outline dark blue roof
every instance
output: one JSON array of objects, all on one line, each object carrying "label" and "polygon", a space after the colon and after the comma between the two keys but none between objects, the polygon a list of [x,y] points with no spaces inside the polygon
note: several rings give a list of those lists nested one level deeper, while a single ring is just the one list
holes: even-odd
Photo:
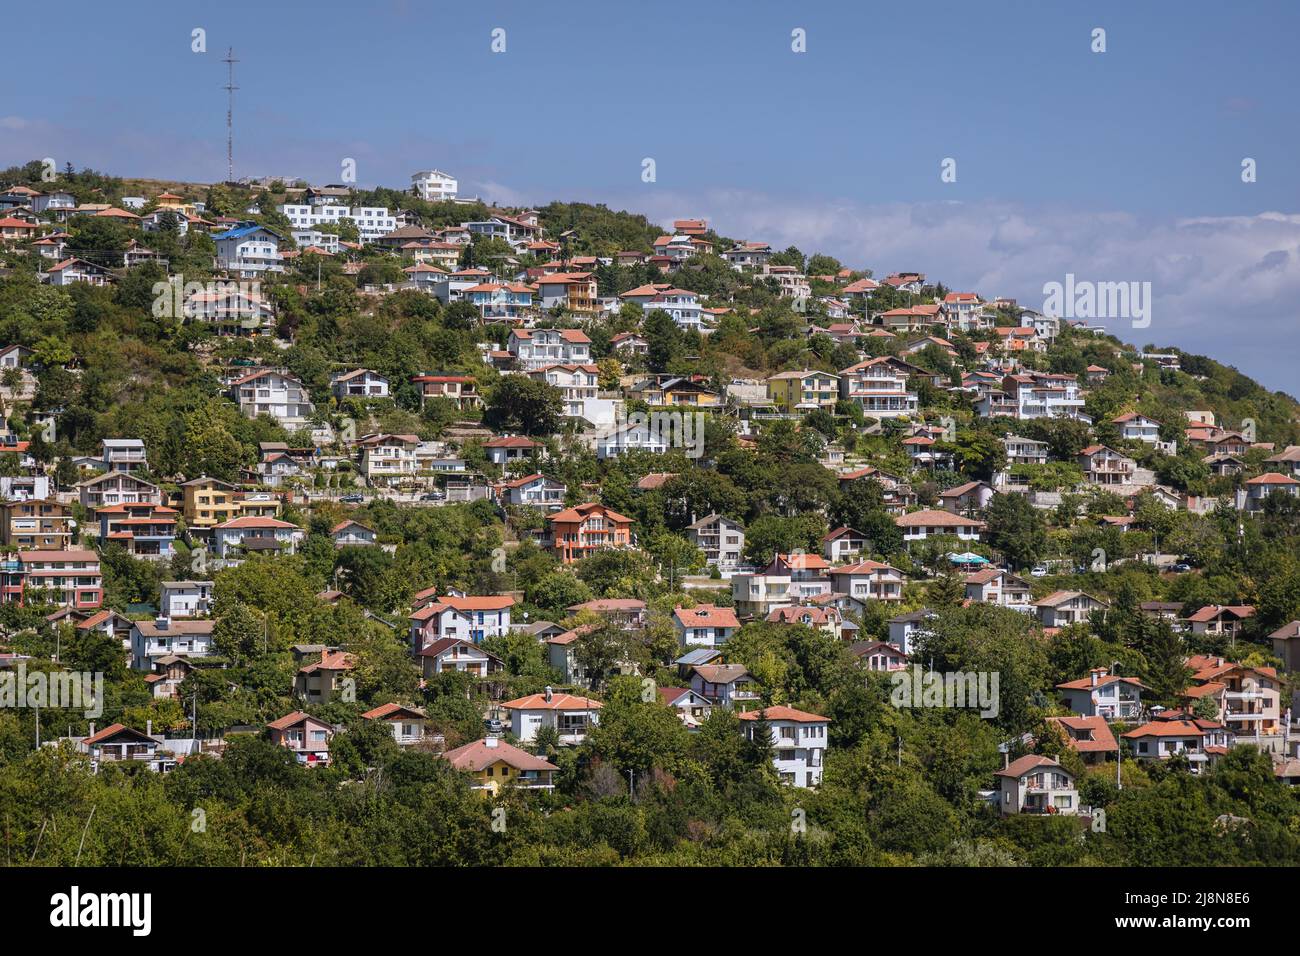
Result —
[{"label": "dark blue roof", "polygon": [[278,241],[284,239],[280,235],[267,227],[256,224],[248,224],[250,225],[239,226],[213,236],[214,241],[228,239],[239,238],[260,231],[262,231],[276,238]]}]

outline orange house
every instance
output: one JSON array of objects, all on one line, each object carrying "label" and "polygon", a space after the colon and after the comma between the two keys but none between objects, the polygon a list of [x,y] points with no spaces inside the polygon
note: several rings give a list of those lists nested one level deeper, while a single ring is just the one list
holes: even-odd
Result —
[{"label": "orange house", "polygon": [[585,503],[550,515],[552,549],[562,562],[571,563],[604,548],[627,547],[631,542],[631,519],[597,503]]}]

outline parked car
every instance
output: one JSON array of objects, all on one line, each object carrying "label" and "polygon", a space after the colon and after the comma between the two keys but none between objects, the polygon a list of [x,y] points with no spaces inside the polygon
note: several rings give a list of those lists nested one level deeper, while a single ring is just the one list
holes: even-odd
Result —
[{"label": "parked car", "polygon": [[1191,565],[1185,562],[1179,562],[1171,565],[1170,570],[1177,573],[1185,573],[1191,571],[1192,569]]},{"label": "parked car", "polygon": [[505,728],[503,721],[497,718],[490,718],[485,721],[485,725],[488,731],[494,733],[500,733],[504,732]]},{"label": "parked car", "polygon": [[445,500],[446,496],[444,492],[435,490],[425,493],[420,496],[419,500],[424,501],[441,501]]},{"label": "parked car", "polygon": [[1044,565],[1035,565],[1031,570],[1030,574],[1034,577],[1043,577],[1048,575],[1048,568]]},{"label": "parked car", "polygon": [[354,492],[340,496],[339,501],[345,503],[359,504],[364,502],[365,498],[362,493]]}]

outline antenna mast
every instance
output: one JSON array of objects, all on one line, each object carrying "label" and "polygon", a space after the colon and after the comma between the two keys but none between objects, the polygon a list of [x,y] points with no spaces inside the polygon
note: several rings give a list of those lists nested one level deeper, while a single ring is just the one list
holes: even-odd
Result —
[{"label": "antenna mast", "polygon": [[238,60],[233,57],[233,47],[229,47],[227,57],[222,60],[228,65],[228,81],[225,88],[228,93],[227,128],[227,155],[228,173],[227,182],[233,182],[233,126],[232,122],[233,110],[233,93],[238,87],[234,85],[233,66]]}]

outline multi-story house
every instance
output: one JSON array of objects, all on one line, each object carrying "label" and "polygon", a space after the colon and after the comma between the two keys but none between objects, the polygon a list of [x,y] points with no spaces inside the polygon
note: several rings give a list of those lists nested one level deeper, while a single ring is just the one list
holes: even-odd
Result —
[{"label": "multi-story house", "polygon": [[419,390],[422,403],[437,399],[445,399],[454,403],[460,411],[475,409],[483,404],[477,389],[475,378],[471,376],[430,374],[416,376],[411,379]]},{"label": "multi-story house", "polygon": [[745,540],[743,526],[738,522],[713,512],[687,526],[686,533],[689,541],[704,553],[707,564],[723,571],[733,570],[742,563]]},{"label": "multi-story house", "polygon": [[462,297],[476,307],[484,321],[521,318],[533,310],[533,289],[528,285],[518,282],[498,283],[480,283],[463,290]]},{"label": "multi-story house", "polygon": [[846,526],[842,526],[833,530],[822,538],[823,555],[830,563],[851,562],[869,549],[871,544],[864,534]]},{"label": "multi-story house", "polygon": [[541,455],[545,449],[543,443],[519,435],[505,435],[495,437],[483,443],[482,447],[491,463],[504,467],[513,462],[527,459],[536,454]]},{"label": "multi-story house", "polygon": [[519,368],[528,371],[552,365],[585,365],[591,363],[591,339],[578,329],[528,329],[512,328],[507,344],[507,350],[514,358]]},{"label": "multi-story house", "polygon": [[1086,717],[1101,717],[1109,721],[1131,722],[1141,718],[1143,713],[1142,694],[1145,689],[1141,681],[1135,677],[1124,677],[1110,673],[1107,668],[1092,668],[1087,677],[1056,685],[1066,706],[1074,713]]},{"label": "multi-story house", "polygon": [[534,474],[503,482],[500,488],[500,498],[506,503],[515,506],[527,506],[554,509],[563,508],[567,487],[561,482],[538,473]]},{"label": "multi-story house", "polygon": [[230,562],[238,561],[246,553],[279,553],[294,554],[305,537],[303,530],[294,524],[273,518],[248,516],[232,519],[212,528],[212,548],[217,557]]},{"label": "multi-story house", "polygon": [[1187,660],[1187,665],[1192,671],[1191,684],[1184,693],[1189,702],[1208,697],[1214,701],[1218,711],[1218,720],[1233,731],[1238,743],[1251,742],[1266,746],[1265,738],[1277,739],[1285,730],[1280,704],[1281,680],[1273,667],[1253,667],[1208,655],[1196,655]]},{"label": "multi-story house", "polygon": [[390,384],[387,378],[371,370],[362,368],[340,373],[332,376],[330,382],[331,391],[338,400],[353,398],[382,399],[390,397]]},{"label": "multi-story house", "polygon": [[618,513],[599,503],[589,502],[548,515],[550,547],[563,563],[571,563],[603,549],[631,546],[631,531],[632,519]]},{"label": "multi-story house", "polygon": [[616,457],[630,450],[642,450],[661,455],[669,449],[670,429],[653,427],[646,421],[629,421],[619,423],[599,433],[595,441],[596,458],[603,460]]},{"label": "multi-story house", "polygon": [[1000,811],[1003,816],[1025,813],[1044,813],[1077,814],[1079,809],[1079,796],[1074,776],[1054,758],[1032,754],[1017,759],[994,774],[998,778]]},{"label": "multi-story house", "polygon": [[540,728],[552,726],[558,733],[562,745],[579,745],[584,742],[591,727],[599,723],[599,713],[602,703],[591,698],[553,692],[549,687],[542,693],[530,695],[503,703],[502,707],[510,713],[512,735],[522,743],[532,742]]},{"label": "multi-story house", "polygon": [[887,564],[869,560],[829,569],[832,592],[846,594],[858,600],[898,601],[902,600],[902,593],[905,577],[902,571]]},{"label": "multi-story house", "polygon": [[207,616],[211,612],[213,605],[214,581],[187,580],[183,581],[162,582],[160,586],[160,599],[159,610],[160,616],[170,618],[194,618]]},{"label": "multi-story house", "polygon": [[130,632],[131,666],[138,671],[155,671],[154,663],[158,659],[174,655],[188,659],[204,658],[212,654],[212,637],[215,624],[214,620],[178,620],[159,615],[156,619],[135,621]]},{"label": "multi-story house", "polygon": [[599,381],[599,369],[593,364],[579,365],[559,364],[534,369],[527,372],[531,378],[545,382],[561,391],[564,415],[571,418],[592,419],[600,416],[590,408],[598,403]]},{"label": "multi-story house", "polygon": [[690,291],[678,288],[666,283],[653,283],[634,288],[618,296],[624,302],[630,302],[639,305],[645,314],[657,310],[667,312],[678,326],[684,329],[699,329],[701,325],[702,311],[698,294]]},{"label": "multi-story house", "polygon": [[941,304],[941,314],[950,327],[959,329],[963,331],[969,330],[974,324],[975,317],[981,310],[983,305],[977,294],[969,292],[949,292]]},{"label": "multi-story house", "polygon": [[954,536],[963,541],[977,542],[985,527],[984,522],[945,511],[925,509],[900,515],[895,518],[896,525],[902,530],[905,544],[909,544],[915,541],[923,541],[936,536]]},{"label": "multi-story house", "polygon": [[357,441],[360,457],[360,471],[371,485],[394,485],[414,479],[418,471],[416,449],[419,444],[419,436],[412,434],[377,434],[365,436]]},{"label": "multi-story house", "polygon": [[[1050,374],[1035,371],[1005,376],[1001,390],[1014,404],[1014,409],[998,410],[999,414],[1011,413],[1011,417],[1024,420],[1048,417],[1068,417],[1083,420],[1087,419],[1082,410],[1085,403],[1075,376],[1066,374]],[[989,416],[992,410],[977,405],[981,415]]]},{"label": "multi-story house", "polygon": [[772,760],[780,780],[785,784],[803,788],[820,786],[828,743],[829,718],[781,705],[745,712],[739,715],[745,736],[751,740],[766,727],[773,750]]},{"label": "multi-story house", "polygon": [[1090,483],[1100,485],[1117,485],[1128,484],[1132,479],[1136,464],[1134,460],[1106,446],[1094,444],[1083,449],[1078,455],[1076,460],[1083,471],[1086,480]]},{"label": "multi-story house", "polygon": [[1156,421],[1138,413],[1130,412],[1111,419],[1111,423],[1118,426],[1121,438],[1133,441],[1140,441],[1150,444],[1157,444],[1160,440],[1159,436],[1161,424]]},{"label": "multi-story house", "polygon": [[1066,627],[1074,624],[1087,622],[1091,613],[1095,611],[1102,611],[1108,608],[1108,604],[1084,592],[1065,590],[1059,590],[1034,603],[1043,627]]},{"label": "multi-story house", "polygon": [[59,550],[71,547],[76,539],[73,516],[69,506],[55,499],[28,498],[0,503],[0,512],[3,516],[3,543],[8,547],[21,550]]},{"label": "multi-story house", "polygon": [[297,377],[283,369],[260,369],[237,378],[230,384],[229,393],[245,417],[252,418],[267,415],[290,431],[305,426],[315,414],[315,408],[303,384]]},{"label": "multi-story house", "polygon": [[576,313],[594,313],[600,310],[596,277],[590,272],[577,272],[575,273],[555,273],[539,277],[536,283],[538,305],[544,310],[561,309]]},{"label": "multi-story house", "polygon": [[374,721],[387,726],[392,733],[395,742],[401,747],[410,747],[428,741],[436,741],[440,735],[436,734],[429,726],[429,719],[427,713],[420,709],[391,702],[372,709],[362,714],[363,719]]},{"label": "multi-story house", "polygon": [[1233,733],[1218,721],[1173,717],[1165,719],[1155,719],[1123,734],[1123,738],[1131,743],[1133,756],[1140,761],[1167,760],[1176,755],[1186,756],[1193,773],[1201,773],[1225,753],[1235,742]]},{"label": "multi-story house", "polygon": [[713,705],[731,708],[748,705],[759,699],[758,684],[745,667],[739,664],[704,664],[694,666],[691,671],[690,688]]},{"label": "multi-story house", "polygon": [[1237,637],[1245,622],[1255,616],[1255,608],[1249,605],[1229,606],[1211,604],[1200,608],[1186,619],[1192,634],[1198,636],[1226,636],[1233,639]]},{"label": "multi-story house", "polygon": [[352,207],[336,202],[326,202],[317,204],[281,204],[278,208],[296,230],[311,230],[323,225],[337,226],[350,219],[356,226],[362,243],[370,243],[395,231],[397,227],[396,219],[390,213],[387,207]]},{"label": "multi-story house", "polygon": [[417,171],[412,176],[412,191],[426,202],[444,202],[456,199],[458,194],[458,181],[453,177],[436,169]]},{"label": "multi-story house", "polygon": [[676,607],[672,615],[679,643],[683,648],[689,645],[709,647],[717,647],[725,644],[734,634],[740,625],[732,608],[718,607],[712,604],[699,604],[692,608]]},{"label": "multi-story house", "polygon": [[77,484],[80,503],[86,508],[96,510],[105,506],[124,503],[151,502],[157,504],[162,504],[162,494],[158,486],[125,472],[104,473]]},{"label": "multi-story house", "polygon": [[781,413],[789,415],[801,415],[817,409],[833,410],[839,399],[840,385],[840,376],[833,373],[805,369],[801,371],[792,371],[775,374],[767,379],[767,397]]},{"label": "multi-story house", "polygon": [[22,604],[30,597],[31,592],[39,591],[47,602],[78,610],[95,610],[102,604],[103,588],[99,556],[93,551],[69,549],[20,551],[15,559],[7,558],[0,562],[0,600]]},{"label": "multi-story house", "polygon": [[419,650],[416,656],[421,659],[424,677],[428,679],[440,673],[449,672],[465,673],[477,677],[483,677],[504,671],[505,665],[501,659],[489,653],[472,641],[454,637],[441,637]]},{"label": "multi-story house", "polygon": [[742,241],[730,249],[721,253],[721,257],[730,264],[736,271],[753,270],[760,270],[766,265],[772,254],[771,244],[760,242]]},{"label": "multi-story house", "polygon": [[309,767],[328,766],[330,762],[329,744],[334,732],[332,725],[298,710],[266,725],[271,742],[292,752],[298,764]]},{"label": "multi-story house", "polygon": [[994,475],[994,486],[1001,491],[1028,491],[1030,483],[1028,477],[1015,473],[1015,465],[1045,465],[1048,460],[1049,447],[1048,443],[1024,437],[1008,434],[1002,439],[1006,460],[1006,467]]},{"label": "multi-story house", "polygon": [[912,366],[889,355],[866,360],[841,371],[839,377],[840,397],[859,405],[866,416],[878,419],[887,419],[916,416],[918,408],[918,396],[907,388]]},{"label": "multi-story house", "polygon": [[1300,480],[1290,476],[1276,473],[1266,473],[1245,481],[1242,487],[1236,493],[1236,507],[1250,513],[1256,513],[1262,511],[1268,498],[1274,494],[1295,497],[1300,496]]},{"label": "multi-story house", "polygon": [[101,458],[108,472],[133,472],[147,469],[148,465],[146,449],[143,441],[139,439],[114,439],[104,438],[101,443]]},{"label": "multi-story house", "polygon": [[497,737],[487,737],[444,752],[439,756],[456,770],[471,775],[470,789],[481,792],[485,797],[494,797],[504,789],[550,791],[554,789],[554,774],[560,769],[546,760],[518,748]]},{"label": "multi-story house", "polygon": [[260,225],[250,224],[213,234],[212,239],[216,246],[216,267],[241,279],[259,279],[263,274],[284,272],[283,259],[277,247],[283,238],[277,233]]},{"label": "multi-story house", "polygon": [[1022,579],[1008,571],[997,568],[988,568],[965,575],[966,600],[977,603],[988,603],[1025,610],[1032,610],[1030,588],[1029,584]]},{"label": "multi-story house", "polygon": [[321,652],[320,659],[304,665],[296,672],[293,695],[312,704],[324,705],[341,696],[346,700],[350,686],[354,691],[354,686],[347,683],[352,679],[347,676],[355,669],[356,661],[350,653],[326,649]]},{"label": "multi-story house", "polygon": [[413,653],[417,654],[425,648],[442,639],[455,639],[478,644],[489,638],[505,636],[511,630],[511,610],[515,603],[513,597],[505,595],[470,596],[455,594],[437,596],[411,613],[409,631]]},{"label": "multi-story house", "polygon": [[107,505],[94,513],[99,525],[99,539],[104,545],[111,542],[121,545],[133,557],[157,560],[169,560],[175,552],[174,545],[176,534],[177,513],[176,509],[147,502]]},{"label": "multi-story house", "polygon": [[345,519],[331,528],[330,536],[336,548],[374,546],[377,542],[377,531],[352,519]]}]

